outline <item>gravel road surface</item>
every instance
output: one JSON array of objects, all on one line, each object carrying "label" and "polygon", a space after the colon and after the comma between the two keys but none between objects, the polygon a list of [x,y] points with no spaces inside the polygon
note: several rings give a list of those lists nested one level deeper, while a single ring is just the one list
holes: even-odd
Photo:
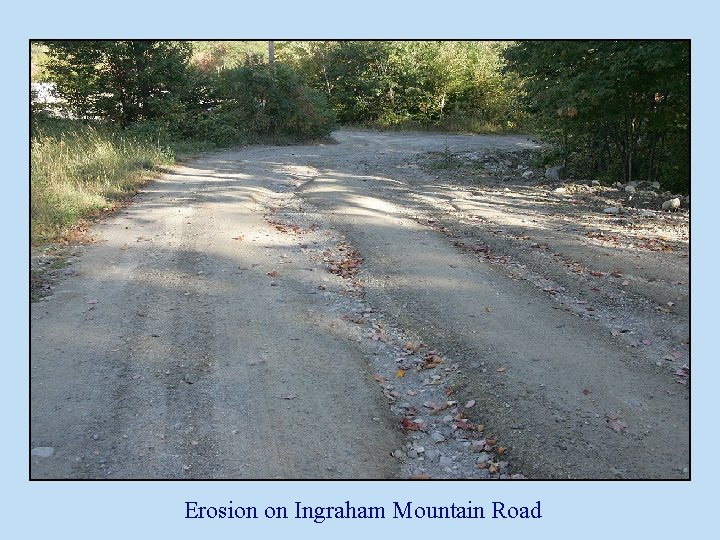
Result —
[{"label": "gravel road surface", "polygon": [[[640,201],[640,194],[587,181],[550,181],[531,159],[539,145],[524,136],[473,136],[340,130],[333,144],[298,146],[257,146],[208,154],[169,171],[138,194],[127,207],[92,227],[92,242],[78,246],[44,298],[31,305],[31,478],[344,478],[587,478],[689,478],[689,321],[688,210],[661,212],[662,198]],[[613,215],[603,210],[612,204],[621,209]]]}]

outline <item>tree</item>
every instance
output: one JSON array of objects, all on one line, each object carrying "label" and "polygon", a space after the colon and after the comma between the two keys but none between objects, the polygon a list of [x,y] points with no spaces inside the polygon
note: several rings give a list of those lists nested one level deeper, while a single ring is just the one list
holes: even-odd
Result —
[{"label": "tree", "polygon": [[527,106],[548,138],[558,144],[564,161],[580,173],[593,174],[619,175],[626,181],[637,179],[654,181],[659,179],[668,187],[687,189],[689,184],[689,43],[684,41],[527,41],[517,43],[505,51],[509,70],[516,71],[524,80]]},{"label": "tree", "polygon": [[181,42],[140,40],[119,41],[47,41],[49,59],[48,68],[51,77],[57,84],[58,93],[66,100],[73,114],[80,118],[103,118],[117,123],[124,127],[142,120],[152,120],[170,117],[182,109],[184,96],[188,82],[187,66],[191,53],[191,45]]}]

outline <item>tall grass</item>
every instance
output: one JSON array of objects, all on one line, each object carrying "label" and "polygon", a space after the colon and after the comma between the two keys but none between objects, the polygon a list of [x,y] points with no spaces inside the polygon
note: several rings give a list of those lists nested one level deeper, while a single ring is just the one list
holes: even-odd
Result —
[{"label": "tall grass", "polygon": [[82,219],[90,217],[100,211],[112,209],[123,199],[152,177],[155,170],[174,161],[172,149],[149,136],[140,137],[105,127],[88,125],[66,120],[46,120],[34,127],[31,139],[31,240],[33,244],[41,244],[59,239],[68,234]]}]

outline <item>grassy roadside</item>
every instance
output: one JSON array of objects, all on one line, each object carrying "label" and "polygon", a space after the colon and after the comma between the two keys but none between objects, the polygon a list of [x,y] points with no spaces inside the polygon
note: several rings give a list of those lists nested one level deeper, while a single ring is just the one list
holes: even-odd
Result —
[{"label": "grassy roadside", "polygon": [[[141,186],[155,177],[165,167],[175,162],[179,155],[173,145],[146,135],[137,135],[98,125],[88,125],[76,121],[45,119],[33,126],[30,157],[31,242],[33,246],[40,246],[72,237],[85,221],[117,207]],[[178,149],[187,154],[208,149],[206,144],[183,143]]]}]

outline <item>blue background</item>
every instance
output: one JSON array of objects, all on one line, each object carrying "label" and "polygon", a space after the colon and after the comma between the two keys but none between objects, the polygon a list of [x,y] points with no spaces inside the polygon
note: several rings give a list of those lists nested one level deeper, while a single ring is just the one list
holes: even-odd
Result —
[{"label": "blue background", "polygon": [[[3,82],[1,86],[3,183],[6,192],[0,217],[7,255],[0,266],[4,302],[2,335],[5,352],[0,373],[0,407],[1,527],[13,538],[144,538],[154,534],[174,538],[228,537],[363,538],[396,534],[409,538],[432,538],[453,534],[500,538],[627,537],[634,534],[657,538],[689,537],[713,524],[717,472],[715,433],[717,426],[717,364],[711,347],[716,315],[716,222],[711,219],[718,209],[717,75],[717,8],[657,1],[549,2],[384,2],[367,0],[357,4],[337,2],[206,2],[191,4],[129,1],[118,3],[82,2],[9,3],[2,17]],[[319,39],[346,38],[516,39],[537,38],[692,38],[692,292],[692,482],[84,482],[28,482],[28,185],[28,40],[32,38]],[[542,500],[542,520],[330,520],[318,525],[306,520],[183,520],[185,500],[221,505],[231,500],[256,506],[291,505],[296,500],[315,506],[344,503],[392,507],[392,501],[414,501],[417,505],[476,504],[488,506],[493,499],[523,506]]]}]

